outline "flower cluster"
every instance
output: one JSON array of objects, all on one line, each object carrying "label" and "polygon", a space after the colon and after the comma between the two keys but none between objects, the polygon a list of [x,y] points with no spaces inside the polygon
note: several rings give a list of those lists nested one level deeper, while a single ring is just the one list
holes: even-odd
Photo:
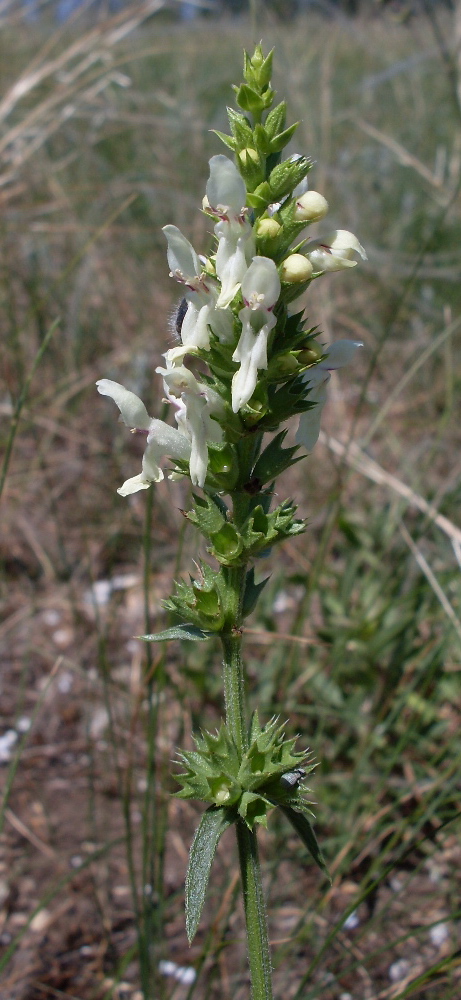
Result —
[{"label": "flower cluster", "polygon": [[[318,343],[316,331],[306,329],[302,314],[293,311],[293,303],[310,283],[326,273],[356,266],[356,256],[366,258],[364,249],[352,232],[337,230],[310,240],[305,229],[325,218],[329,206],[321,193],[308,188],[309,160],[297,154],[281,162],[280,155],[297,126],[285,127],[285,102],[269,110],[274,95],[267,84],[257,86],[256,63],[270,69],[271,55],[264,60],[258,49],[246,68],[253,75],[251,88],[246,82],[237,92],[237,100],[245,114],[229,111],[232,136],[219,135],[235,155],[213,155],[202,209],[212,221],[215,241],[212,254],[200,257],[176,225],[164,226],[170,275],[182,286],[180,343],[165,352],[165,366],[155,369],[163,380],[164,397],[171,404],[177,427],[149,417],[142,401],[118,383],[103,378],[97,383],[99,392],[113,398],[126,425],[147,435],[141,473],[127,480],[118,491],[125,496],[162,479],[161,460],[167,456],[173,463],[172,475],[188,475],[193,485],[223,492],[232,490],[239,478],[237,442],[255,429],[268,432],[296,413],[300,414],[297,442],[310,452],[317,439],[330,371],[348,363],[359,345],[353,341],[340,341],[325,351]],[[207,375],[194,375],[194,357],[208,365]]]}]

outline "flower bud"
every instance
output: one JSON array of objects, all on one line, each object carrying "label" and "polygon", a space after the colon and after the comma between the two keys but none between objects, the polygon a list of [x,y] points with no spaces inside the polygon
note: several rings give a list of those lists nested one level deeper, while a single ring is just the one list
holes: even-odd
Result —
[{"label": "flower bud", "polygon": [[309,280],[312,276],[313,272],[313,267],[309,260],[302,254],[294,253],[285,259],[282,265],[280,272],[281,281],[287,283],[302,283]]},{"label": "flower bud", "polygon": [[258,221],[256,228],[256,236],[263,239],[275,239],[281,230],[281,225],[273,218],[266,218]]},{"label": "flower bud", "polygon": [[301,365],[305,366],[313,364],[318,361],[322,356],[322,351],[318,347],[317,348],[312,347],[301,350],[298,355],[298,360]]},{"label": "flower bud", "polygon": [[328,202],[319,192],[312,190],[308,190],[297,199],[294,215],[295,220],[299,221],[314,222],[323,218],[328,213]]},{"label": "flower bud", "polygon": [[239,152],[239,159],[243,167],[248,166],[255,164],[259,165],[259,156],[258,152],[254,149],[250,147],[246,147]]}]

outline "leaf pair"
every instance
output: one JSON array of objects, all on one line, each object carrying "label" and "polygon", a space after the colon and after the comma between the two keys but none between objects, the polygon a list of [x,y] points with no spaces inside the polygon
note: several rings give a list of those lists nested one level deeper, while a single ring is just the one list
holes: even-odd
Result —
[{"label": "leaf pair", "polygon": [[[223,807],[219,808],[212,806],[203,815],[191,846],[185,887],[186,901],[186,929],[189,943],[191,943],[197,931],[205,899],[212,864],[219,841],[224,832],[235,822],[243,822],[237,818],[234,810]],[[280,807],[309,852],[314,861],[326,877],[331,881],[326,865],[312,826],[306,814],[287,805]]]}]

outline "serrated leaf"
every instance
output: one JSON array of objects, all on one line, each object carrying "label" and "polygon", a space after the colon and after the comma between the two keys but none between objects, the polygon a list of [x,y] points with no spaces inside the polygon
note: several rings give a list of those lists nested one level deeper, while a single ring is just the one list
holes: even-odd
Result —
[{"label": "serrated leaf", "polygon": [[252,476],[260,480],[262,486],[268,481],[276,478],[283,471],[300,460],[302,456],[295,456],[299,446],[294,446],[287,448],[281,448],[286,435],[287,431],[281,431],[270,442],[260,456],[252,472]]},{"label": "serrated leaf", "polygon": [[270,577],[267,577],[258,583],[255,583],[254,576],[254,568],[251,568],[247,573],[243,600],[242,611],[243,617],[247,617],[255,607],[260,594],[267,583]]},{"label": "serrated leaf", "polygon": [[225,514],[223,514],[221,506],[217,504],[214,497],[208,494],[203,497],[193,494],[193,499],[196,507],[187,512],[186,516],[190,522],[194,524],[206,535],[210,535],[218,531],[225,524],[226,520]]},{"label": "serrated leaf", "polygon": [[199,923],[207,889],[211,867],[217,845],[221,836],[234,820],[234,813],[227,809],[211,807],[203,815],[191,846],[185,886],[186,920],[186,928],[189,944],[193,940]]},{"label": "serrated leaf", "polygon": [[180,624],[155,634],[149,634],[136,637],[145,641],[154,642],[164,641],[172,639],[177,639],[195,641],[204,641],[213,636],[214,633],[203,630],[191,624]]},{"label": "serrated leaf", "polygon": [[307,805],[302,812],[289,806],[280,804],[280,807],[306,847],[314,861],[331,884],[331,878],[312,826],[306,814],[309,811]]}]

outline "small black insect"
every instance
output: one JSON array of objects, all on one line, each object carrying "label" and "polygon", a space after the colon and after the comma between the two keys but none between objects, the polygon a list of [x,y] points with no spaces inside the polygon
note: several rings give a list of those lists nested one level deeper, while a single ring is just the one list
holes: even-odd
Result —
[{"label": "small black insect", "polygon": [[290,790],[297,788],[300,783],[305,776],[306,771],[302,768],[297,768],[292,771],[284,774],[280,777],[280,782],[285,789]]},{"label": "small black insect", "polygon": [[183,323],[188,307],[188,302],[186,298],[182,298],[180,302],[174,315],[174,326],[178,337],[181,337],[181,332]]},{"label": "small black insect", "polygon": [[261,480],[257,477],[253,477],[244,485],[243,489],[250,495],[255,495],[261,491],[262,485]]}]

